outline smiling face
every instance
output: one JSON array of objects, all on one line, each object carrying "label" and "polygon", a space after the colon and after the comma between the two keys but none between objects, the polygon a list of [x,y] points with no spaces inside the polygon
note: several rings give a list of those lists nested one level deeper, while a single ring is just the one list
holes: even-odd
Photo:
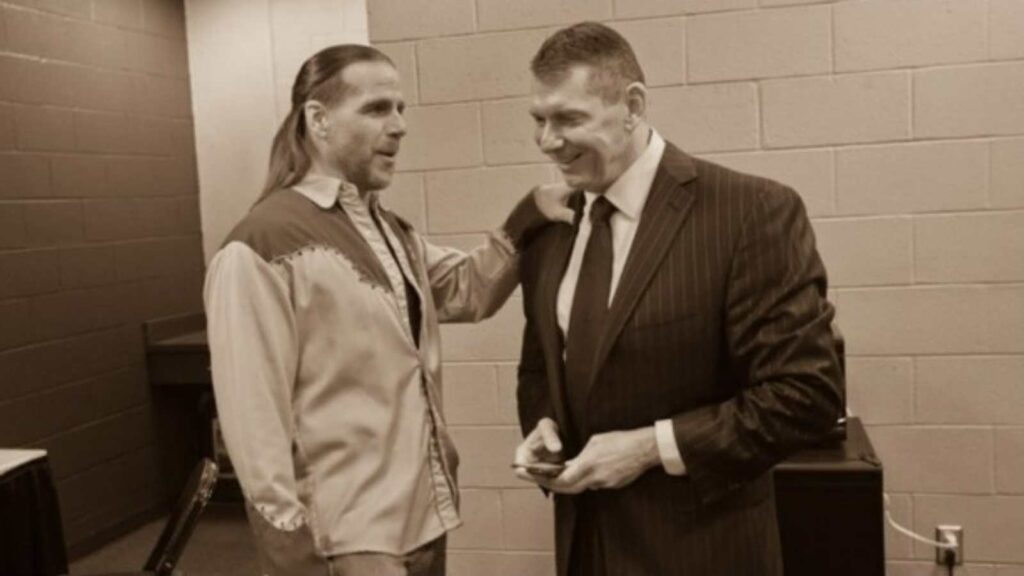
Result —
[{"label": "smiling face", "polygon": [[399,85],[399,75],[391,64],[384,62],[357,62],[346,67],[342,72],[342,80],[346,87],[345,94],[339,102],[316,113],[314,132],[319,132],[314,137],[323,167],[327,172],[351,182],[362,192],[382,189],[390,184],[395,168],[396,157],[407,128],[403,116],[405,104]]},{"label": "smiling face", "polygon": [[610,103],[606,100],[602,86],[592,78],[593,72],[588,65],[576,65],[550,82],[534,78],[533,99],[530,110],[535,122],[535,141],[542,152],[555,162],[567,184],[574,188],[603,193],[637,158],[642,148],[638,149],[634,135],[635,121],[629,108],[630,98],[623,96]]}]

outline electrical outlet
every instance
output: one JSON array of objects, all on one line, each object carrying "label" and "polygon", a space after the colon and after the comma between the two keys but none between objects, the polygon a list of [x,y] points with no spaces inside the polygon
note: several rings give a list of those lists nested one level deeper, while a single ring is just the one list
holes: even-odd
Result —
[{"label": "electrical outlet", "polygon": [[936,538],[938,542],[948,543],[952,542],[956,543],[956,548],[936,548],[936,563],[942,565],[946,565],[945,556],[947,550],[952,550],[955,555],[955,565],[962,565],[964,561],[964,538],[962,526],[956,525],[938,525],[935,530]]}]

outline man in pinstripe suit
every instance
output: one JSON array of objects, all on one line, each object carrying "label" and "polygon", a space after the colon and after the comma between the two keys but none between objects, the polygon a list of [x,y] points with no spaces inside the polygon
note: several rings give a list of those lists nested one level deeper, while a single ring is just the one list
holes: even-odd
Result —
[{"label": "man in pinstripe suit", "polygon": [[842,380],[830,330],[833,308],[826,299],[826,277],[802,203],[793,191],[772,181],[731,171],[689,156],[661,138],[645,119],[647,95],[643,74],[627,41],[602,24],[583,23],[558,31],[544,42],[530,65],[535,79],[532,107],[538,146],[557,164],[566,182],[575,189],[576,225],[551,225],[526,249],[520,270],[527,321],[519,370],[519,412],[525,439],[516,452],[517,475],[555,493],[557,566],[559,576],[686,575],[730,576],[782,574],[770,467],[830,431],[841,407]]}]

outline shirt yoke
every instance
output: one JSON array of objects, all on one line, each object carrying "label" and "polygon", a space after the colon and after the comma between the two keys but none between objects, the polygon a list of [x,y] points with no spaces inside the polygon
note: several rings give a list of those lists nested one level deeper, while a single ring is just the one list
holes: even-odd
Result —
[{"label": "shirt yoke", "polygon": [[385,271],[371,249],[343,209],[337,203],[325,210],[297,192],[290,190],[279,190],[256,204],[228,235],[223,245],[239,241],[254,251],[260,258],[269,263],[286,260],[307,250],[322,249],[336,252],[349,261],[357,273],[372,284],[390,291],[390,285]]}]

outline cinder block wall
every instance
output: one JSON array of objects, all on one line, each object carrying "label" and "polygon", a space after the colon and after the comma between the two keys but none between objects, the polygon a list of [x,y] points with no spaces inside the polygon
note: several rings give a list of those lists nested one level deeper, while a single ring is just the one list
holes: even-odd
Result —
[{"label": "cinder block wall", "polygon": [[[404,171],[390,198],[438,242],[470,246],[500,219],[533,182],[554,177],[532,142],[532,125],[526,110],[530,81],[527,62],[543,38],[557,26],[587,18],[611,23],[633,42],[651,83],[651,118],[663,135],[694,154],[791,184],[803,195],[815,225],[849,350],[849,405],[865,422],[884,463],[895,518],[927,535],[942,521],[965,525],[970,574],[1005,576],[1024,574],[1024,267],[1024,3],[1017,0],[879,0],[824,2],[793,0],[368,0],[370,40],[393,56],[407,82],[409,132],[400,163]],[[518,437],[513,400],[522,302],[515,298],[492,320],[480,326],[445,328],[446,409],[461,451],[466,527],[451,538],[451,574],[551,574],[551,512],[539,493],[518,483],[507,467]],[[889,574],[937,574],[930,549],[888,533]]]},{"label": "cinder block wall", "polygon": [[202,259],[183,14],[180,0],[27,0],[0,2],[0,447],[33,446],[48,449],[56,478],[67,540],[72,550],[97,542],[116,525],[161,505],[180,479],[174,452],[156,448],[163,434],[175,439],[174,419],[164,428],[146,382],[141,324],[145,319],[201,309]]}]

